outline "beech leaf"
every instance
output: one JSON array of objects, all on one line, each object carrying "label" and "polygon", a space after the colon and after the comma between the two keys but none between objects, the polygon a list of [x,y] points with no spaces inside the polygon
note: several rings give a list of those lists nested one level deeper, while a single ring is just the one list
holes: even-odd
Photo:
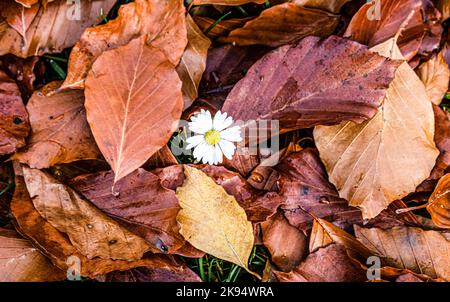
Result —
[{"label": "beech leaf", "polygon": [[292,2],[296,4],[301,6],[319,9],[338,14],[344,4],[350,1],[351,0],[292,0]]},{"label": "beech leaf", "polygon": [[227,194],[223,188],[215,183],[212,179],[198,169],[185,166],[185,170],[186,178],[182,186],[177,188],[176,194],[180,202],[181,209],[178,214],[177,219],[180,225],[180,232],[187,241],[197,248],[216,257],[236,264],[244,268],[250,272],[248,268],[248,260],[253,247],[254,239],[252,225],[248,220],[244,210],[239,206],[234,197]]},{"label": "beech leaf", "polygon": [[421,65],[419,67],[416,72],[424,84],[426,89],[427,94],[431,102],[437,105],[440,104],[445,94],[448,90],[450,77],[450,72],[449,67],[445,61],[442,52],[441,52]]},{"label": "beech leaf", "polygon": [[[383,102],[376,115],[371,119],[361,124],[346,122],[336,126],[319,126],[314,129],[314,137],[322,160],[326,167],[330,181],[335,185],[341,197],[347,199],[350,205],[360,207],[364,218],[369,219],[375,217],[393,201],[404,197],[415,190],[420,183],[429,176],[439,153],[434,143],[434,118],[432,104],[429,100],[424,86],[407,62],[403,62],[397,70],[396,75],[387,92]],[[393,59],[403,59],[395,39],[391,39],[372,49]]]},{"label": "beech leaf", "polygon": [[433,222],[437,227],[444,228],[450,228],[450,174],[447,174],[440,178],[435,188],[428,201],[427,210],[430,214]]},{"label": "beech leaf", "polygon": [[265,2],[267,0],[193,0],[193,5],[204,5],[208,4],[213,5],[227,5],[234,6],[241,5],[249,3],[256,3],[261,4]]},{"label": "beech leaf", "polygon": [[183,105],[181,89],[181,82],[173,66],[159,49],[145,44],[145,36],[131,41],[128,45],[104,52],[95,62],[87,78],[85,93],[86,99],[85,103],[87,118],[98,146],[105,158],[112,168],[115,174],[114,183],[143,165],[152,155],[165,145],[177,127]]}]

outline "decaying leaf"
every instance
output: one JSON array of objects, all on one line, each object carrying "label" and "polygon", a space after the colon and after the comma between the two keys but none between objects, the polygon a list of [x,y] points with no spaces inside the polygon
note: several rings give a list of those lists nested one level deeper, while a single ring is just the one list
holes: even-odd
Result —
[{"label": "decaying leaf", "polygon": [[183,100],[181,90],[181,82],[173,66],[159,49],[145,44],[146,37],[142,37],[131,41],[128,45],[104,52],[95,62],[87,78],[85,93],[86,99],[85,103],[87,118],[93,134],[99,148],[115,173],[114,183],[143,165],[153,154],[166,144],[177,127],[183,105]]},{"label": "decaying leaf", "polygon": [[202,280],[194,272],[184,265],[179,265],[181,266],[174,269],[170,267],[166,268],[150,267],[152,266],[144,267],[137,267],[130,270],[124,271],[115,271],[108,274],[104,276],[104,281],[107,282],[199,282]]},{"label": "decaying leaf", "polygon": [[[415,190],[420,183],[429,176],[439,152],[434,144],[434,117],[431,103],[428,98],[424,85],[410,67],[407,62],[403,62],[397,70],[395,78],[390,85],[383,102],[376,115],[371,119],[361,124],[346,122],[331,127],[323,126],[315,127],[314,136],[322,160],[326,167],[330,181],[337,187],[340,196],[348,200],[350,205],[360,207],[364,218],[374,218],[393,201],[404,197]],[[403,59],[402,55],[396,44],[396,39],[391,39],[381,45],[376,46],[373,50],[393,59]]]},{"label": "decaying leaf", "polygon": [[282,213],[277,213],[272,216],[266,221],[261,224],[263,239],[263,243],[268,249],[271,256],[271,260],[282,272],[289,272],[301,262],[305,258],[307,251],[307,240],[305,234],[294,227],[290,225]]},{"label": "decaying leaf", "polygon": [[339,22],[339,16],[324,11],[302,7],[293,3],[283,3],[269,8],[263,11],[260,16],[247,22],[243,27],[232,30],[227,37],[218,39],[223,42],[234,43],[238,45],[252,45],[257,44],[275,47],[296,42],[307,36],[315,36],[326,37],[332,34]]},{"label": "decaying leaf", "polygon": [[227,194],[223,188],[217,185],[214,181],[201,171],[197,169],[185,166],[186,179],[181,187],[177,188],[176,194],[180,202],[181,209],[178,214],[177,219],[180,225],[180,232],[186,240],[192,244],[193,246],[214,256],[236,264],[248,270],[248,259],[252,250],[254,241],[253,235],[252,224],[248,221],[244,210],[239,206],[234,197]]},{"label": "decaying leaf", "polygon": [[100,22],[102,19],[99,13],[101,9],[105,12],[109,11],[116,1],[110,0],[79,1],[79,6],[80,15],[77,15],[73,5],[64,0],[59,0],[49,3],[45,6],[41,4],[36,4],[27,8],[14,2],[14,0],[3,0],[0,5],[0,10],[1,14],[7,21],[10,27],[0,33],[0,55],[10,53],[23,58],[34,55],[39,56],[49,52],[56,53],[75,44],[78,40],[85,29]]},{"label": "decaying leaf", "polygon": [[79,160],[86,160],[100,158],[101,154],[97,147],[86,119],[86,115],[84,107],[84,96],[83,92],[74,90],[60,92],[47,97],[46,91],[52,91],[61,84],[57,82],[52,82],[33,94],[26,107],[29,114],[30,123],[32,129],[31,136],[25,149],[21,150],[11,158],[27,164],[32,168],[42,169],[47,168],[56,164],[67,163]]},{"label": "decaying leaf", "polygon": [[448,281],[450,278],[450,259],[449,255],[450,245],[450,241],[440,233],[436,231],[425,231],[419,228],[407,227],[397,227],[387,230],[383,230],[375,228],[366,229],[355,225],[356,237],[367,247],[382,256],[394,267],[408,269],[416,273],[425,274],[433,278],[442,278]]},{"label": "decaying leaf", "polygon": [[442,14],[442,19],[445,20],[449,18],[450,16],[450,1],[446,0],[438,0],[437,3],[437,7],[440,11]]},{"label": "decaying leaf", "polygon": [[194,20],[198,27],[205,33],[207,37],[212,38],[223,37],[228,35],[230,31],[241,27],[247,22],[255,18],[253,17],[248,17],[240,19],[236,18],[223,20],[218,23],[213,27],[211,26],[217,21],[211,18],[199,16],[193,16]]},{"label": "decaying leaf", "polygon": [[30,129],[28,114],[22,101],[19,89],[14,81],[7,76],[4,72],[0,70],[0,151],[0,155],[14,152],[17,149],[25,145],[25,139]]},{"label": "decaying leaf", "polygon": [[432,194],[429,199],[427,206],[427,210],[430,214],[433,222],[436,226],[443,228],[450,228],[450,174],[446,174],[439,180]]},{"label": "decaying leaf", "polygon": [[190,15],[188,14],[186,18],[186,23],[188,42],[187,46],[176,69],[179,76],[183,84],[182,88],[184,103],[184,109],[190,106],[197,97],[198,95],[198,87],[204,71],[206,67],[206,62],[208,50],[211,43],[209,39],[202,33]]},{"label": "decaying leaf", "polygon": [[155,174],[142,169],[138,169],[123,179],[118,181],[115,188],[120,193],[117,197],[113,195],[111,189],[114,179],[114,173],[110,171],[78,176],[70,182],[70,185],[79,192],[101,210],[112,217],[124,222],[127,229],[145,239],[150,245],[152,252],[158,253],[173,253],[184,244],[184,239],[179,233],[179,228],[176,217],[180,208],[174,191],[161,187],[160,180]]},{"label": "decaying leaf", "polygon": [[187,44],[187,40],[185,20],[185,9],[182,0],[169,0],[165,1],[155,0],[137,0],[133,2],[122,6],[119,10],[117,18],[108,22],[104,25],[88,28],[82,35],[80,39],[74,47],[70,56],[67,76],[61,88],[83,88],[85,79],[94,62],[104,51],[119,47],[127,44],[132,40],[141,35],[147,35],[146,43],[160,49],[174,66],[178,64]]},{"label": "decaying leaf", "polygon": [[51,262],[26,240],[22,238],[15,232],[0,228],[0,282],[31,282],[54,281],[64,280],[66,278],[66,274],[61,270],[51,264]]},{"label": "decaying leaf", "polygon": [[260,4],[265,2],[265,0],[195,0],[191,3],[193,3],[193,5],[204,5],[208,4],[217,5],[231,5],[229,6],[241,5],[249,3],[256,3]]},{"label": "decaying leaf", "polygon": [[22,167],[26,185],[29,193],[34,205],[43,218],[60,231],[68,235],[72,244],[84,255],[90,259],[97,257],[107,259],[140,260],[142,256],[149,248],[148,244],[142,239],[126,230],[116,222],[108,217],[88,202],[80,197],[76,192],[64,185],[57,182],[44,172],[24,166]]},{"label": "decaying leaf", "polygon": [[222,109],[232,116],[234,120],[279,120],[281,132],[323,124],[329,125],[338,123],[345,120],[350,120],[359,123],[374,116],[393,77],[399,62],[390,60],[370,51],[361,44],[333,36],[322,41],[317,37],[308,37],[304,39],[296,46],[283,46],[266,55],[251,67],[245,78],[236,84],[228,96]]},{"label": "decaying leaf", "polygon": [[350,1],[351,0],[292,0],[292,2],[300,6],[302,6],[312,8],[320,9],[333,13],[339,13],[339,12],[344,4]]},{"label": "decaying leaf", "polygon": [[450,76],[450,72],[449,67],[445,61],[441,51],[440,53],[418,67],[417,71],[416,71],[419,77],[425,85],[426,91],[430,101],[437,105],[439,105],[448,89],[449,85]]},{"label": "decaying leaf", "polygon": [[11,78],[15,80],[22,94],[22,98],[26,103],[30,97],[35,89],[33,84],[36,79],[35,68],[38,74],[43,70],[43,66],[41,62],[39,62],[39,57],[35,56],[24,59],[8,54],[9,55],[2,56],[0,60],[5,69],[5,71]]}]

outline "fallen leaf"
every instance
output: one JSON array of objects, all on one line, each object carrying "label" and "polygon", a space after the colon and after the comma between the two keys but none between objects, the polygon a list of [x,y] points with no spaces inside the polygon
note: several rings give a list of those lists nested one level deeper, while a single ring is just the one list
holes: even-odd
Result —
[{"label": "fallen leaf", "polygon": [[[434,144],[434,118],[432,108],[432,103],[428,99],[424,85],[410,67],[407,62],[403,62],[397,70],[395,78],[390,85],[383,102],[377,113],[372,119],[360,124],[345,122],[332,127],[321,126],[314,128],[314,138],[322,160],[327,170],[330,181],[336,186],[340,196],[348,200],[350,205],[359,207],[365,219],[369,219],[375,217],[393,201],[404,197],[415,190],[420,183],[429,176],[439,152]],[[399,59],[403,58],[396,44],[396,39],[391,39],[381,45],[376,46],[373,50],[393,59]]]},{"label": "fallen leaf", "polygon": [[450,279],[450,258],[448,254],[450,243],[442,234],[436,231],[425,231],[419,228],[407,227],[397,227],[387,230],[383,230],[375,228],[366,229],[355,225],[355,232],[356,236],[365,246],[381,255],[394,267],[408,269],[416,273],[425,274],[433,278],[442,278],[448,280]]},{"label": "fallen leaf", "polygon": [[271,256],[271,260],[282,272],[288,272],[295,268],[306,257],[307,251],[307,239],[304,233],[292,226],[291,226],[282,213],[277,213],[272,216],[266,221],[261,224],[264,246],[268,249]]},{"label": "fallen leaf", "polygon": [[34,56],[23,59],[10,54],[7,55],[3,56],[0,59],[2,63],[5,68],[5,72],[13,79],[15,80],[21,92],[23,101],[26,103],[34,91],[35,89],[33,84],[36,79],[36,75],[34,71],[37,68],[38,72],[43,70],[43,63],[39,61],[39,57]]},{"label": "fallen leaf", "polygon": [[41,169],[63,163],[68,163],[79,160],[86,160],[100,158],[101,154],[97,147],[86,119],[86,115],[84,107],[84,96],[83,92],[74,90],[60,92],[47,97],[46,91],[51,91],[55,89],[59,86],[60,82],[52,82],[40,90],[34,92],[26,107],[29,114],[29,118],[32,130],[26,148],[19,151],[12,158],[28,165],[32,168]]},{"label": "fallen leaf", "polygon": [[164,145],[164,146],[151,156],[149,160],[144,165],[145,169],[149,170],[157,168],[162,168],[173,165],[177,165],[178,163],[177,159],[176,158],[171,151],[171,149],[166,145]]},{"label": "fallen leaf", "polygon": [[194,16],[193,18],[195,22],[202,32],[206,34],[207,37],[211,38],[215,38],[227,36],[232,30],[242,27],[245,23],[255,18],[253,17],[248,17],[239,19],[237,18],[222,20],[213,27],[211,27],[217,20],[206,17],[200,16]]},{"label": "fallen leaf", "polygon": [[97,257],[108,259],[139,260],[149,248],[148,244],[144,240],[128,231],[122,227],[116,222],[108,217],[88,202],[80,197],[76,192],[62,184],[57,182],[45,173],[38,170],[22,166],[25,182],[29,193],[34,205],[43,218],[60,231],[67,234],[72,244],[84,255],[90,259]]},{"label": "fallen leaf", "polygon": [[349,228],[355,223],[362,222],[361,213],[357,208],[349,207],[344,199],[340,198],[334,186],[328,182],[325,169],[318,156],[316,151],[312,149],[303,149],[305,150],[291,154],[279,163],[275,168],[281,174],[279,182],[280,190],[279,194],[284,201],[281,207],[290,224],[304,231],[311,229],[313,222],[313,217],[309,214],[331,221],[343,229]]},{"label": "fallen leaf", "polygon": [[72,5],[68,5],[65,0],[58,0],[47,4],[46,6],[39,4],[26,8],[12,0],[4,0],[0,9],[2,16],[6,18],[10,26],[4,31],[0,33],[0,55],[10,53],[23,58],[30,56],[40,56],[46,53],[56,53],[60,52],[64,49],[72,46],[76,43],[85,29],[100,22],[102,19],[99,13],[101,8],[105,12],[109,11],[116,1],[110,0],[80,1],[80,16],[74,15],[74,9]]},{"label": "fallen leaf", "polygon": [[195,5],[208,5],[206,4],[215,5],[227,5],[234,6],[241,5],[249,3],[254,3],[261,4],[265,2],[265,0],[193,0],[192,4]]},{"label": "fallen leaf", "polygon": [[179,76],[183,84],[182,86],[182,90],[184,102],[184,109],[190,106],[198,96],[198,87],[204,71],[206,67],[206,64],[208,49],[211,44],[211,42],[200,30],[190,15],[188,14],[186,18],[186,23],[188,43],[180,62],[176,69]]},{"label": "fallen leaf", "polygon": [[194,272],[185,265],[180,266],[175,269],[166,268],[142,267],[133,268],[133,269],[125,271],[115,271],[107,274],[104,278],[104,282],[200,282],[201,280]]},{"label": "fallen leaf", "polygon": [[69,183],[72,187],[105,213],[118,220],[125,223],[125,227],[132,232],[145,239],[150,245],[151,251],[157,253],[173,253],[184,244],[184,239],[179,233],[179,228],[176,217],[180,208],[174,191],[161,187],[160,180],[155,174],[142,169],[138,169],[124,178],[118,181],[115,188],[120,192],[119,196],[113,196],[111,189],[114,179],[114,172],[108,171],[78,176]]},{"label": "fallen leaf", "polygon": [[333,13],[338,14],[344,4],[350,1],[351,0],[330,0],[332,1],[326,0],[293,0],[292,2],[300,6],[311,8],[314,8],[324,10]]},{"label": "fallen leaf", "polygon": [[441,228],[450,228],[450,174],[447,174],[440,178],[435,188],[428,201],[427,206],[427,210],[430,214],[432,220],[435,225]]},{"label": "fallen leaf", "polygon": [[0,282],[43,282],[64,280],[66,278],[66,274],[56,267],[52,265],[50,261],[28,242],[13,231],[0,228]]},{"label": "fallen leaf", "polygon": [[259,44],[274,47],[297,42],[303,38],[309,36],[315,36],[326,37],[332,34],[339,22],[340,17],[336,15],[320,10],[305,8],[293,3],[283,3],[266,9],[256,18],[247,22],[243,27],[232,30],[227,37],[220,38],[219,41],[229,43],[235,43],[238,45],[250,45]]},{"label": "fallen leaf", "polygon": [[[394,37],[403,25],[405,28],[401,32],[398,42],[399,47],[404,57],[409,60],[415,56],[419,49],[426,30],[422,13],[422,0],[379,0],[364,4],[353,17],[344,35],[346,37],[372,47],[380,44]],[[407,25],[403,24],[409,16],[412,11],[413,13]]]},{"label": "fallen leaf", "polygon": [[419,67],[416,72],[424,84],[426,89],[426,92],[431,102],[432,102],[436,105],[440,104],[449,87],[450,73],[449,67],[445,61],[442,52],[440,53],[421,65]]},{"label": "fallen leaf", "polygon": [[359,265],[354,263],[348,256],[344,247],[336,244],[330,244],[328,247],[321,248],[307,257],[305,261],[298,266],[291,272],[287,273],[281,272],[274,272],[278,280],[282,282],[361,282],[367,280],[365,271]]},{"label": "fallen leaf", "polygon": [[118,17],[102,25],[86,29],[72,51],[69,59],[67,76],[61,88],[75,88],[82,89],[84,86],[84,81],[94,62],[103,52],[126,45],[132,40],[143,35],[147,35],[146,43],[160,49],[174,66],[178,65],[187,44],[187,38],[185,22],[185,9],[182,0],[169,0],[165,1],[155,0],[138,0],[120,7]]},{"label": "fallen leaf", "polygon": [[87,118],[93,134],[99,148],[115,174],[114,183],[143,165],[150,157],[166,144],[177,127],[183,105],[183,100],[181,90],[181,82],[173,66],[159,49],[145,44],[145,35],[132,41],[127,45],[104,52],[95,62],[86,80],[85,103]]},{"label": "fallen leaf", "polygon": [[[228,96],[222,109],[236,120],[248,121],[271,120],[279,120],[280,126],[280,132],[310,127],[322,124],[330,125],[339,123],[344,120],[351,120],[359,123],[374,116],[384,96],[389,84],[393,79],[395,70],[400,62],[390,60],[370,51],[364,45],[334,36],[333,36],[325,40],[321,40],[317,37],[308,37],[304,39],[296,46],[283,46],[266,55],[251,67],[244,79],[237,83]],[[308,69],[308,73],[303,72]]]},{"label": "fallen leaf", "polygon": [[25,145],[25,139],[27,136],[30,129],[30,125],[28,119],[28,114],[22,101],[20,92],[15,82],[7,76],[4,72],[0,70],[0,96],[1,100],[0,105],[0,155],[11,153],[17,149]]},{"label": "fallen leaf", "polygon": [[248,260],[253,247],[254,239],[252,225],[248,220],[244,210],[239,206],[234,197],[227,194],[223,188],[219,186],[209,177],[198,169],[185,166],[186,179],[181,187],[177,188],[176,194],[180,202],[181,209],[178,214],[177,219],[180,225],[180,232],[187,241],[197,248],[216,257],[236,264],[244,268],[250,272],[248,268]]},{"label": "fallen leaf", "polygon": [[439,9],[442,14],[442,20],[444,21],[450,17],[450,2],[447,0],[438,0],[437,4],[437,8]]},{"label": "fallen leaf", "polygon": [[[29,8],[33,5],[39,2],[39,0],[14,0],[18,3],[19,3],[24,6]],[[49,2],[53,1],[55,0],[49,0]]]}]

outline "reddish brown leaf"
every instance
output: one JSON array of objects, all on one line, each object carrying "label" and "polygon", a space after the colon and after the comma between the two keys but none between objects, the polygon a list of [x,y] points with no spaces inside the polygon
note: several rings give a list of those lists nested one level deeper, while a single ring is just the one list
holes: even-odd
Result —
[{"label": "reddish brown leaf", "polygon": [[30,129],[27,112],[21,98],[20,92],[15,82],[8,77],[5,73],[0,70],[0,100],[1,98],[0,107],[0,155],[14,152],[17,149],[25,145],[25,139]]},{"label": "reddish brown leaf", "polygon": [[204,5],[208,4],[217,5],[228,5],[233,6],[245,4],[250,3],[256,3],[260,4],[265,2],[265,0],[194,0],[192,3],[195,5]]},{"label": "reddish brown leaf", "polygon": [[305,38],[296,46],[283,46],[265,56],[252,66],[245,78],[236,84],[228,96],[222,109],[231,115],[234,119],[243,121],[276,119],[280,121],[281,132],[323,124],[329,125],[336,124],[344,120],[350,120],[359,123],[374,116],[393,77],[399,62],[390,60],[370,51],[364,45],[334,36],[324,40],[314,37]]},{"label": "reddish brown leaf", "polygon": [[[233,30],[241,27],[247,22],[253,19],[253,17],[246,17],[248,18],[236,19],[232,19],[222,20],[209,30],[206,34],[209,38],[223,37],[229,34],[229,32]],[[216,21],[216,20],[206,17],[198,16],[194,16],[194,21],[202,31],[202,32],[206,32]]]},{"label": "reddish brown leaf", "polygon": [[433,222],[436,226],[443,228],[450,228],[450,174],[447,174],[440,178],[433,192],[428,201],[427,210],[430,214]]},{"label": "reddish brown leaf", "polygon": [[145,169],[149,169],[149,170],[157,168],[163,168],[169,166],[178,164],[178,162],[176,158],[173,154],[170,149],[167,145],[164,145],[164,146],[151,156],[149,160],[144,165]]},{"label": "reddish brown leaf", "polygon": [[36,75],[34,71],[35,67],[39,71],[43,71],[43,63],[37,64],[40,58],[35,56],[24,59],[20,58],[10,54],[4,56],[0,58],[7,74],[16,81],[21,92],[23,100],[27,102],[30,97],[35,89],[33,84],[36,78]]},{"label": "reddish brown leaf", "polygon": [[24,44],[27,44],[27,36],[26,38],[27,31],[37,14],[39,10],[40,6],[35,4],[31,5],[27,8],[22,5],[15,2],[11,0],[5,0],[0,3],[0,8],[1,14],[6,20],[10,27],[17,31],[24,40]]},{"label": "reddish brown leaf", "polygon": [[67,163],[79,160],[95,159],[101,157],[101,154],[97,147],[86,119],[86,115],[84,107],[84,95],[82,91],[66,91],[57,93],[50,96],[46,96],[46,91],[52,91],[61,84],[57,82],[52,82],[40,90],[34,93],[27,105],[27,110],[30,116],[30,122],[32,129],[31,136],[25,149],[15,154],[12,158],[28,165],[32,168],[42,169],[47,168],[56,164]]},{"label": "reddish brown leaf", "polygon": [[130,270],[124,271],[115,271],[107,274],[104,278],[104,282],[200,282],[201,280],[194,272],[185,265],[183,265],[178,268],[174,269],[170,268],[167,269],[150,267],[138,267]]},{"label": "reddish brown leaf", "polygon": [[187,38],[184,13],[185,9],[182,0],[170,0],[166,1],[154,0],[138,0],[122,6],[119,10],[117,18],[108,22],[103,25],[89,28],[84,32],[79,41],[74,47],[70,56],[67,76],[61,88],[83,88],[85,79],[94,62],[104,51],[116,48],[127,44],[133,39],[142,35],[147,35],[146,43],[160,49],[174,66],[178,64],[187,44]]},{"label": "reddish brown leaf", "polygon": [[173,66],[159,49],[145,44],[146,37],[142,37],[131,41],[128,45],[104,52],[95,62],[86,80],[85,103],[87,118],[98,146],[115,173],[114,183],[142,166],[152,155],[165,145],[177,127],[183,105],[183,100],[181,92],[181,82]]},{"label": "reddish brown leaf", "polygon": [[238,45],[249,45],[260,44],[275,47],[296,42],[307,36],[315,36],[326,37],[332,34],[339,22],[339,16],[320,10],[304,8],[294,3],[284,3],[269,8],[263,11],[260,16],[246,23],[242,28],[238,28],[230,32],[229,36],[218,39],[223,42],[234,43]]}]

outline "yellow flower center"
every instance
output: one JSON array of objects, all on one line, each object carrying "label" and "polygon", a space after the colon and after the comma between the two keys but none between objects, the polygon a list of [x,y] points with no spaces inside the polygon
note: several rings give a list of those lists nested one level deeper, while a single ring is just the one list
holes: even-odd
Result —
[{"label": "yellow flower center", "polygon": [[215,130],[209,130],[209,131],[205,133],[204,137],[206,142],[211,145],[215,145],[218,144],[221,138],[220,133]]}]

